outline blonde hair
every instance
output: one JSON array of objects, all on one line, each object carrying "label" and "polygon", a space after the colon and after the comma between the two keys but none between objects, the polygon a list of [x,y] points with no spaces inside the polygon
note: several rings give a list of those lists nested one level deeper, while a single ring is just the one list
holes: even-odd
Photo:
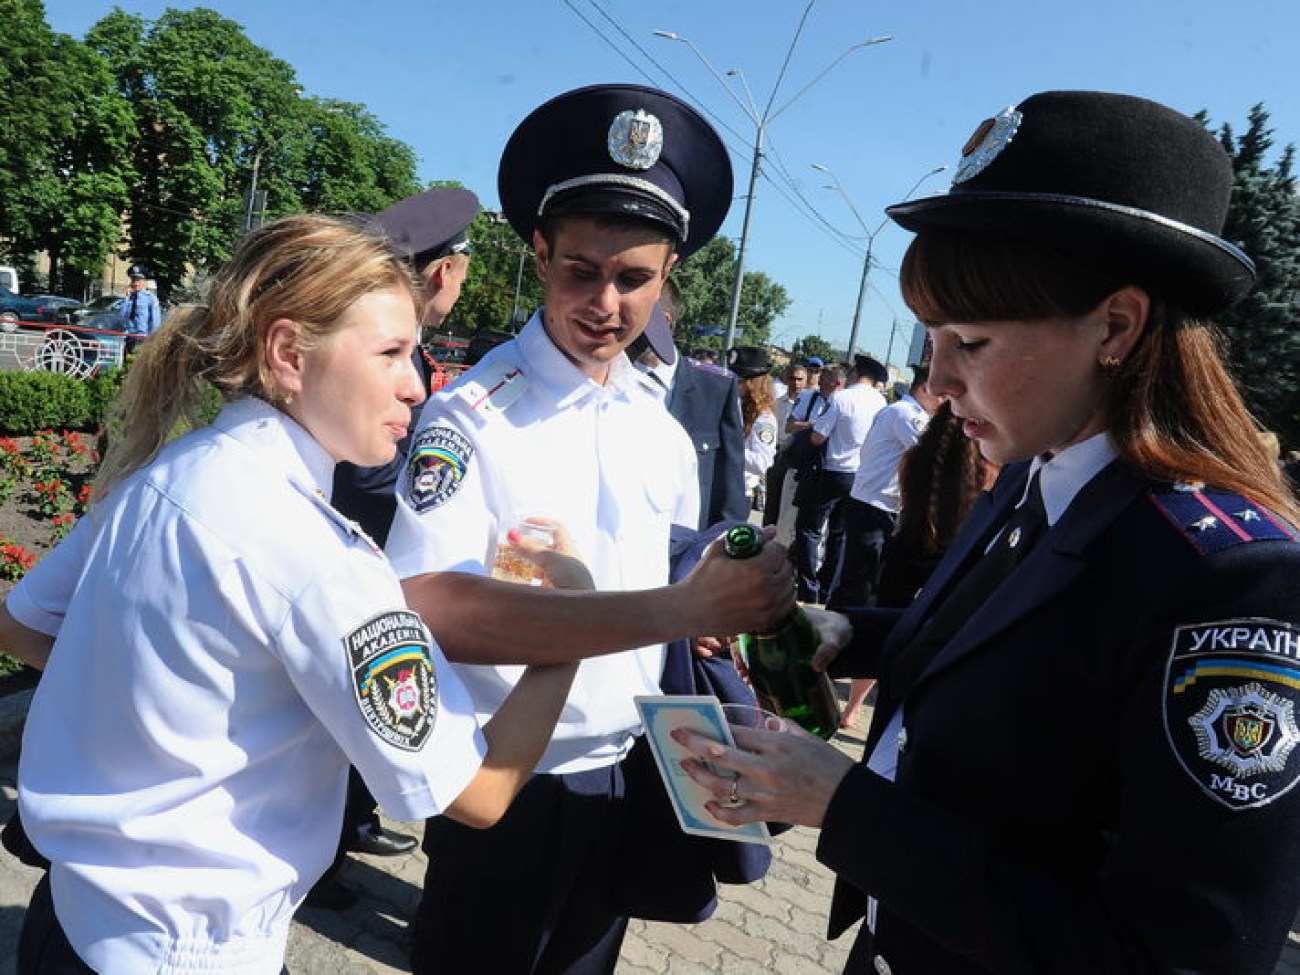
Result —
[{"label": "blonde hair", "polygon": [[[1294,524],[1300,524],[1300,509],[1257,434],[1258,429],[1224,363],[1217,331],[1146,289],[1152,300],[1146,326],[1126,360],[1108,378],[1104,405],[1106,425],[1124,461],[1154,480],[1202,482],[1258,501]],[[933,229],[917,236],[909,246],[899,275],[904,299],[924,323],[1010,321],[1083,315],[1130,281],[1115,271],[1039,244],[999,235]]]},{"label": "blonde hair", "polygon": [[333,332],[341,315],[360,297],[379,288],[404,288],[417,301],[417,287],[407,266],[376,233],[371,224],[357,218],[299,215],[278,219],[243,238],[229,262],[213,277],[208,305],[183,307],[169,314],[159,331],[142,344],[106,422],[111,442],[95,482],[95,497],[102,497],[119,481],[150,462],[179,425],[198,426],[212,387],[225,402],[252,395],[274,403],[281,399],[265,359],[265,341],[270,324],[283,318],[299,323],[303,351],[316,347]]}]

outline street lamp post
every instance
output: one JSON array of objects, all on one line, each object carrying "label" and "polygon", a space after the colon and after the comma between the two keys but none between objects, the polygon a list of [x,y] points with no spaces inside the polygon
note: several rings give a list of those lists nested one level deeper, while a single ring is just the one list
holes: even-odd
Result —
[{"label": "street lamp post", "polygon": [[[766,130],[768,126],[850,54],[859,49],[893,40],[892,35],[879,36],[851,45],[830,63],[792,97],[774,111],[772,107],[784,74],[784,66],[770,94],[764,111],[759,113],[751,96],[749,106],[741,101],[712,64],[689,38],[672,32],[656,30],[653,35],[684,43],[709,71],[755,126],[754,148],[744,214],[737,252],[724,351],[728,353],[735,343],[740,302],[743,286],[745,258],[758,177],[761,170]],[[787,50],[784,63],[788,64],[802,30],[803,19],[792,39]],[[811,0],[804,12],[804,21],[816,1]]]},{"label": "street lamp post", "polygon": [[[855,352],[862,311],[865,303],[873,255],[874,239],[889,222],[888,216],[873,230],[869,229],[860,213],[847,193],[835,172],[825,165],[813,163],[813,168],[829,176],[834,184],[825,188],[836,190],[845,201],[866,236],[866,249],[846,356],[851,362]],[[916,180],[902,199],[907,200],[925,180],[948,169],[948,165],[941,165],[929,171]],[[889,347],[886,357],[886,366],[892,353],[893,331],[891,327]]]}]

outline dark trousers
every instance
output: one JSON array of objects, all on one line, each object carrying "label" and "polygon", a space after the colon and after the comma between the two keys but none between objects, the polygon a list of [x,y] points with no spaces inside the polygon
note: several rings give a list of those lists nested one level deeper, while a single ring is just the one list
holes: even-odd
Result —
[{"label": "dark trousers", "polygon": [[765,490],[762,523],[766,525],[777,525],[779,518],[785,476],[789,468],[779,452],[776,458],[768,470],[765,477]]},{"label": "dark trousers", "polygon": [[412,927],[411,969],[417,975],[443,975],[466,972],[554,975],[608,975],[614,971],[628,921],[609,907],[611,882],[623,843],[625,811],[622,768],[617,766],[563,775],[533,775],[498,824],[484,831],[466,827],[444,816],[426,822],[424,848],[430,857],[423,893]]},{"label": "dark trousers", "polygon": [[82,961],[71,946],[54,912],[48,873],[43,875],[34,890],[28,906],[19,938],[16,967],[17,975],[96,975],[95,971]]},{"label": "dark trousers", "polygon": [[845,540],[844,553],[838,579],[827,600],[828,607],[864,607],[875,604],[885,546],[895,527],[896,517],[880,508],[849,496],[843,503]]},{"label": "dark trousers", "polygon": [[[793,550],[798,600],[805,602],[824,603],[832,588],[842,561],[845,540],[843,521],[843,502],[848,498],[855,476],[852,472],[822,471],[816,490],[805,500],[800,500],[796,518]],[[823,558],[819,568],[818,555],[824,525],[828,533]]]}]

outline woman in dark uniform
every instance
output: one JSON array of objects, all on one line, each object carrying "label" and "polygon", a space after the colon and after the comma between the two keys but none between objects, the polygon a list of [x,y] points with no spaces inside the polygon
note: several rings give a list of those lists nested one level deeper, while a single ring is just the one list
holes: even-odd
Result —
[{"label": "woman in dark uniform", "polygon": [[1225,152],[1198,122],[1146,100],[1087,91],[1039,93],[978,127],[948,195],[890,207],[894,220],[917,233],[902,268],[903,295],[933,337],[932,391],[947,398],[986,458],[1005,467],[908,611],[862,610],[821,620],[836,676],[879,677],[880,697],[862,765],[806,734],[740,731],[740,752],[679,731],[691,749],[740,773],[738,782],[686,765],[720,799],[714,813],[728,823],[781,819],[821,827],[817,857],[839,875],[830,936],[866,915],[845,970],[900,975],[964,973],[1270,973],[1300,898],[1300,546],[1293,540],[1297,511],[1223,365],[1209,319],[1243,297],[1254,278],[1250,259],[1220,237],[1233,175]]}]

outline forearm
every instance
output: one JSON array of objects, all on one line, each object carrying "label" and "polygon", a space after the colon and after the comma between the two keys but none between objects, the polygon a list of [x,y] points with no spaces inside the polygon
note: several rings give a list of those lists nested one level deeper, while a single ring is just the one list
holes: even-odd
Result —
[{"label": "forearm", "polygon": [[38,669],[44,669],[54,642],[53,637],[29,628],[18,621],[12,616],[5,604],[0,603],[0,651]]},{"label": "forearm", "polygon": [[431,573],[402,581],[408,604],[421,614],[448,660],[478,664],[554,664],[650,645],[689,635],[694,624],[670,587],[632,592],[582,592],[523,586],[465,573]]},{"label": "forearm", "polygon": [[447,810],[450,817],[473,827],[486,828],[498,821],[530,776],[547,746],[570,690],[578,664],[527,668],[506,700],[482,729],[488,743],[488,752],[478,773]]}]

